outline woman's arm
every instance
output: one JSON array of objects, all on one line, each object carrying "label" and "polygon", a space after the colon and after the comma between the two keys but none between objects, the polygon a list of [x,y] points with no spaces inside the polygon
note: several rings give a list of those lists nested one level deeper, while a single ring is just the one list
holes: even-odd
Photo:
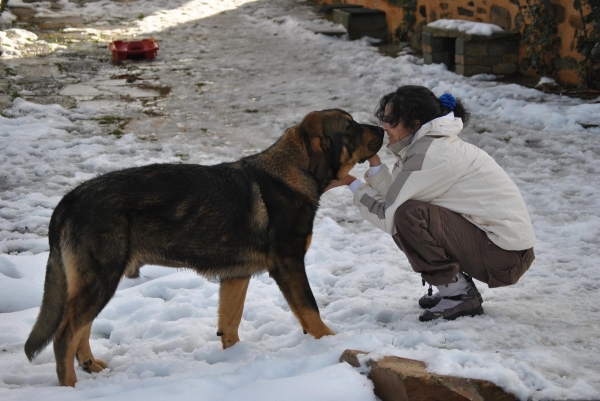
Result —
[{"label": "woman's arm", "polygon": [[401,171],[396,175],[384,194],[376,190],[376,185],[370,184],[362,184],[355,193],[354,203],[359,209],[362,216],[376,226],[389,233],[394,234],[393,216],[396,210],[401,204],[410,199],[430,201],[444,193],[456,180],[454,168],[451,161],[442,149],[436,146],[428,146],[436,138],[427,138],[410,149]]}]

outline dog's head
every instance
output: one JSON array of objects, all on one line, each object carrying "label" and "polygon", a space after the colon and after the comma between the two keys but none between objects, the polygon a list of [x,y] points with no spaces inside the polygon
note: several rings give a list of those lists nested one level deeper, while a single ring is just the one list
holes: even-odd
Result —
[{"label": "dog's head", "polygon": [[344,178],[356,163],[361,163],[376,154],[382,146],[384,134],[382,127],[357,123],[348,112],[336,109],[316,111],[307,114],[299,125],[300,130],[306,135],[310,161],[309,169],[321,184],[327,185],[333,180],[338,180]]}]

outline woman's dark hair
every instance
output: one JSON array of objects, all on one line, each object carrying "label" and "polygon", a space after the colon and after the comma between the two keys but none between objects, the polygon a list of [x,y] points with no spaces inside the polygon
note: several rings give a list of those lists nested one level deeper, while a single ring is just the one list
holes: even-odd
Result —
[{"label": "woman's dark hair", "polygon": [[[461,118],[463,124],[467,124],[470,114],[465,108],[460,99],[456,99],[456,104],[454,110],[451,110],[441,104],[440,99],[433,94],[430,90],[422,86],[407,85],[399,87],[395,92],[389,93],[381,98],[378,108],[375,111],[375,115],[381,123],[386,123],[395,128],[400,122],[408,129],[415,131],[422,125],[436,118],[441,117],[453,111],[455,116]],[[386,109],[389,104],[389,112],[386,116]],[[416,123],[416,120],[420,121],[420,125]]]}]

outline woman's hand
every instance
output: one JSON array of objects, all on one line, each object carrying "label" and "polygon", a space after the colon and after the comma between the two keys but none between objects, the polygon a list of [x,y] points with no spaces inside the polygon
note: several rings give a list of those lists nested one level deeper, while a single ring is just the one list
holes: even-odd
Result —
[{"label": "woman's hand", "polygon": [[374,167],[378,166],[382,164],[381,160],[378,155],[379,154],[375,154],[375,155],[368,159],[367,158],[368,163],[369,161],[370,167]]},{"label": "woman's hand", "polygon": [[326,192],[331,189],[345,185],[349,185],[357,179],[357,178],[349,174],[340,180],[335,180],[333,181],[326,187],[324,192]]}]

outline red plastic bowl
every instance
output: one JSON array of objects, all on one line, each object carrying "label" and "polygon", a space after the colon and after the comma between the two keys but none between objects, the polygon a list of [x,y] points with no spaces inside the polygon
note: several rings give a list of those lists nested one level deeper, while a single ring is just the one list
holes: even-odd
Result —
[{"label": "red plastic bowl", "polygon": [[114,41],[110,43],[109,48],[112,54],[112,59],[115,60],[138,59],[152,59],[157,56],[157,52],[159,48],[158,43],[153,39],[144,39],[137,41]]}]

